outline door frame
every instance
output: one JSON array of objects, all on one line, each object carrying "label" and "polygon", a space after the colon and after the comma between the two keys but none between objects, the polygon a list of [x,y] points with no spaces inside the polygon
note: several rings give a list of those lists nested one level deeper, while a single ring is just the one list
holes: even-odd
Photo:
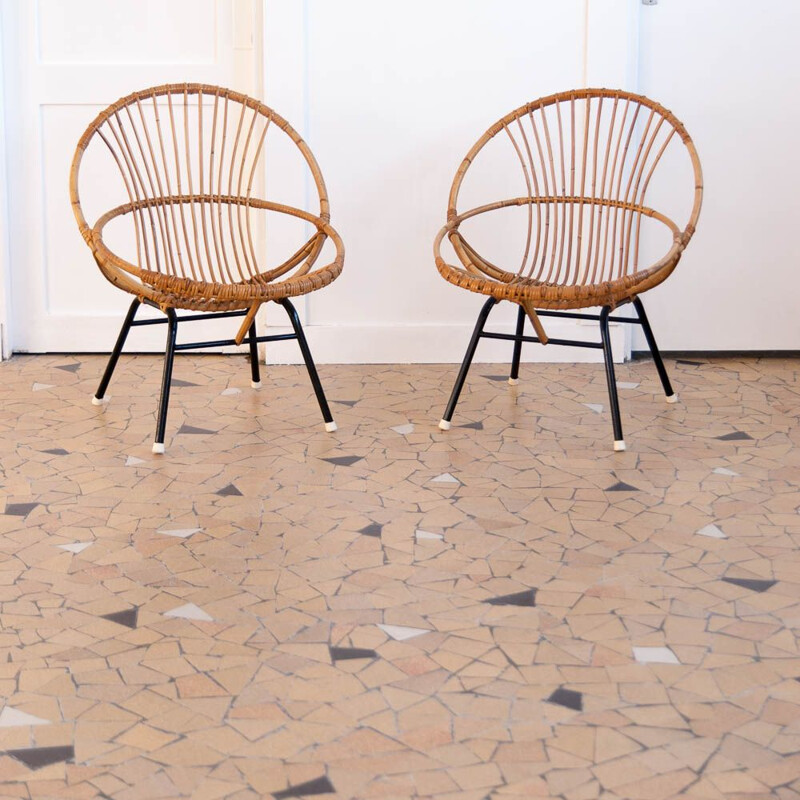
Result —
[{"label": "door frame", "polygon": [[[9,259],[9,243],[10,235],[8,205],[8,193],[6,143],[6,109],[4,80],[0,80],[0,360],[7,360],[11,354],[11,328],[12,324],[11,307],[11,275]],[[2,48],[4,25],[4,6],[0,4],[0,54],[2,54]],[[0,61],[0,74],[2,71],[2,61]]]}]

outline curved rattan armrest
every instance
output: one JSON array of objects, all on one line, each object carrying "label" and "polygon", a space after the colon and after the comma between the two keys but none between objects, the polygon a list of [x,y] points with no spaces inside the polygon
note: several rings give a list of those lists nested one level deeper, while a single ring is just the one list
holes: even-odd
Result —
[{"label": "curved rattan armrest", "polygon": [[441,259],[440,247],[444,236],[448,236],[456,252],[467,271],[477,275],[487,275],[505,283],[510,283],[518,277],[518,273],[511,273],[493,264],[485,259],[470,246],[459,230],[460,224],[464,221],[490,211],[533,204],[556,203],[571,203],[621,209],[640,214],[657,220],[669,228],[673,237],[673,242],[681,242],[685,247],[684,234],[669,217],[651,208],[613,200],[587,197],[550,196],[518,197],[482,205],[458,214],[451,215],[447,223],[439,232],[434,241],[434,255],[437,262]]},{"label": "curved rattan armrest", "polygon": [[620,209],[641,214],[656,219],[669,227],[675,238],[683,236],[680,229],[670,218],[651,208],[631,203],[611,199],[574,196],[560,196],[524,196],[482,205],[456,215],[452,215],[449,220],[459,224],[463,221],[483,213],[509,207],[549,203],[556,204],[570,204],[599,206]]},{"label": "curved rattan armrest", "polygon": [[[530,278],[522,278],[517,274],[495,267],[478,255],[463,239],[458,229],[461,222],[484,211],[519,204],[520,200],[527,202],[528,198],[518,198],[486,205],[452,217],[438,232],[434,240],[434,256],[437,270],[449,282],[475,292],[514,302],[530,301],[543,308],[590,306],[608,303],[613,307],[662,282],[676,266],[687,243],[683,234],[671,220],[651,209],[636,209],[665,223],[673,233],[673,243],[665,255],[647,268],[639,269],[615,280],[594,284],[565,285],[540,281]],[[446,236],[450,239],[463,265],[458,267],[448,263],[441,255],[441,244]]]},{"label": "curved rattan armrest", "polygon": [[[317,231],[305,244],[280,266],[249,279],[231,283],[195,280],[191,278],[169,275],[142,268],[120,257],[107,247],[103,239],[103,230],[111,220],[142,208],[163,204],[177,204],[199,200],[196,195],[154,198],[121,205],[103,214],[85,237],[94,254],[96,261],[108,279],[130,292],[148,294],[147,287],[152,287],[162,294],[170,296],[187,296],[199,303],[215,300],[231,306],[245,306],[253,303],[299,295],[322,287],[333,281],[341,273],[344,257],[344,245],[337,231],[323,218],[300,209],[273,202],[225,195],[209,197],[209,202],[234,204],[291,215],[314,225]],[[324,266],[312,269],[327,237],[333,242],[336,252],[332,261]],[[282,280],[276,280],[304,260],[304,264],[293,275]],[[131,281],[130,277],[136,278],[141,284]]]}]

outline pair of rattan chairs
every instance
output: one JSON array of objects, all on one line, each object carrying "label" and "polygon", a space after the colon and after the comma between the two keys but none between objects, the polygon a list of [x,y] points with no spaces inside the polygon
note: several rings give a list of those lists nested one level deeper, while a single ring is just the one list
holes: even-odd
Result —
[{"label": "pair of rattan chairs", "polygon": [[[153,453],[163,453],[174,355],[177,351],[249,343],[252,386],[260,386],[257,343],[291,339],[298,341],[328,432],[337,430],[292,299],[330,284],[342,271],[345,247],[331,224],[328,197],[320,169],[308,146],[285,120],[258,100],[217,86],[174,83],[136,92],[117,101],[96,117],[78,143],[70,174],[71,202],[81,232],[105,278],[134,297],[93,401],[101,405],[131,327],[165,323],[168,333]],[[608,323],[616,321],[641,325],[669,403],[676,400],[639,295],[665,280],[676,266],[695,229],[702,201],[702,174],[696,150],[683,125],[669,111],[645,97],[617,90],[581,89],[552,95],[524,105],[497,122],[477,141],[458,168],[448,201],[447,222],[435,239],[435,263],[441,275],[451,283],[486,297],[439,428],[447,431],[479,341],[484,337],[514,342],[509,383],[518,383],[522,343],[536,342],[603,349],[616,451],[624,447]],[[268,140],[281,134],[296,146],[312,176],[319,199],[319,213],[264,199],[262,171]],[[85,154],[92,143],[105,145],[121,176],[128,201],[102,214],[90,227],[82,208],[78,179]],[[687,156],[694,182],[687,224],[683,228],[644,202],[653,174],[672,144]],[[509,153],[519,169],[520,195],[458,211],[464,181],[480,153],[493,150],[492,177]],[[466,228],[487,218],[508,213],[522,215],[521,265],[516,269],[486,259],[474,242],[491,238],[492,229],[478,225],[467,240]],[[269,212],[306,223],[307,240],[287,258],[269,267],[257,245]],[[177,343],[178,323],[226,316],[242,317],[236,336],[226,340]],[[547,337],[542,317],[599,320],[600,343]],[[255,314],[269,300],[284,306],[294,333],[258,336]],[[484,330],[491,310],[502,300],[519,305],[514,334]],[[644,260],[645,226],[653,225],[664,234],[660,252]],[[120,229],[130,251],[123,257],[108,241],[112,225]],[[328,238],[336,251],[331,261],[320,267],[315,264]],[[448,264],[439,250],[447,237],[461,265]],[[163,317],[135,319],[142,304],[161,310]],[[631,303],[637,316],[611,316],[618,306]],[[576,313],[588,307],[601,307],[599,314]],[[527,318],[536,335],[524,335]]]}]

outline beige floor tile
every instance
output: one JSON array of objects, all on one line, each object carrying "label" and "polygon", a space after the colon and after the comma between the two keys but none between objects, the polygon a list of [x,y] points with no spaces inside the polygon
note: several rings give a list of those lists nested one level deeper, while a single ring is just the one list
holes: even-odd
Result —
[{"label": "beige floor tile", "polygon": [[[17,356],[0,365],[0,428],[4,475],[0,513],[0,705],[45,719],[49,725],[0,727],[0,752],[74,746],[74,754],[32,770],[10,755],[0,755],[0,793],[3,797],[255,799],[305,784],[336,797],[482,800],[486,797],[627,800],[793,800],[800,795],[800,654],[797,637],[800,582],[800,377],[795,359],[703,359],[700,367],[667,360],[682,400],[666,408],[650,361],[621,365],[623,416],[629,451],[610,451],[608,417],[584,404],[607,405],[602,368],[591,365],[527,365],[516,388],[487,376],[504,376],[508,366],[474,365],[449,433],[436,427],[456,370],[451,366],[323,366],[320,370],[340,431],[326,435],[302,368],[266,367],[263,388],[252,392],[241,357],[181,356],[175,374],[197,385],[173,387],[166,456],[149,453],[161,366],[154,356],[123,357],[112,385],[112,401],[101,409],[86,402],[104,366],[100,356]],[[637,663],[632,647],[669,649],[680,664]],[[725,538],[697,535],[711,525]],[[214,433],[180,433],[183,424]],[[751,439],[718,439],[739,430]],[[608,491],[622,481],[634,490]],[[77,362],[74,374],[56,367]]]}]

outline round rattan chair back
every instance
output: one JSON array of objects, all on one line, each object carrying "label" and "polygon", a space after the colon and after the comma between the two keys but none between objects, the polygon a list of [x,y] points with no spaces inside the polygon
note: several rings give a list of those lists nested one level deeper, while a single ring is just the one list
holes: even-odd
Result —
[{"label": "round rattan chair back", "polygon": [[[303,140],[285,120],[259,101],[231,90],[203,84],[176,84],[159,86],[130,94],[108,107],[89,126],[77,145],[70,176],[71,202],[80,231],[106,277],[120,287],[163,306],[205,310],[224,310],[249,307],[258,302],[302,294],[330,283],[341,271],[343,256],[341,242],[329,224],[329,205],[325,184],[315,158]],[[258,196],[270,134],[286,136],[298,148],[310,171],[319,201],[318,215]],[[91,226],[84,217],[79,190],[79,175],[84,154],[90,146],[106,147],[120,173],[128,201],[106,212]],[[256,244],[258,226],[265,224],[256,212],[271,212],[291,215],[314,225],[312,236],[283,262],[268,269]],[[135,235],[135,256],[121,257],[104,244],[103,231],[109,221],[127,215],[132,219]],[[333,262],[322,269],[311,270],[328,236],[334,240],[338,252]]]},{"label": "round rattan chair back", "polygon": [[[645,97],[617,90],[583,89],[548,96],[516,109],[493,125],[470,150],[455,175],[448,202],[448,223],[437,238],[436,257],[438,270],[452,283],[501,299],[530,302],[543,309],[608,305],[612,307],[663,281],[675,266],[695,229],[702,202],[702,173],[695,147],[683,125],[671,112]],[[459,211],[458,203],[464,180],[483,149],[497,137],[502,138],[522,170],[522,195]],[[460,223],[486,213],[516,206],[526,209],[527,225],[520,267],[499,266],[481,254],[466,238]],[[677,146],[688,154],[694,179],[692,203],[687,223],[679,225],[664,213],[647,205],[647,192],[666,152]],[[640,263],[643,219],[655,220],[668,228],[668,252],[649,264]],[[448,266],[441,256],[438,248],[444,236],[449,238],[464,268]]]}]

